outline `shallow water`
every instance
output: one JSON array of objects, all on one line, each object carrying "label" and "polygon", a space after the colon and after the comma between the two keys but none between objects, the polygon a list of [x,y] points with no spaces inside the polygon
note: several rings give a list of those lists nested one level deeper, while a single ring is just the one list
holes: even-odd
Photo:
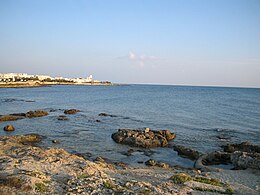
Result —
[{"label": "shallow water", "polygon": [[[141,152],[136,152],[131,156],[125,156],[126,151],[132,147],[116,144],[111,138],[111,134],[116,132],[118,128],[136,128],[141,129],[147,127],[154,129],[167,129],[177,133],[177,137],[173,142],[194,148],[202,152],[219,150],[221,145],[228,143],[239,142],[247,140],[260,145],[260,89],[238,88],[206,87],[173,86],[151,85],[105,86],[65,86],[58,86],[35,88],[0,89],[0,114],[16,113],[39,109],[47,110],[56,109],[55,112],[50,112],[48,116],[39,118],[26,119],[10,122],[4,122],[0,123],[1,130],[6,124],[13,124],[17,129],[13,132],[0,131],[0,135],[11,135],[31,133],[37,133],[47,136],[42,145],[63,147],[71,152],[82,153],[92,158],[103,156],[114,161],[121,161],[139,166],[138,161],[145,161],[151,158],[174,164],[186,166],[193,166],[192,161],[177,156],[176,152],[169,148],[162,148],[152,149],[150,157]],[[69,121],[60,121],[56,118],[63,113],[63,109],[75,108],[83,111],[74,115],[68,115]],[[97,115],[102,112],[113,114],[117,117],[102,117]],[[62,141],[59,145],[52,144],[53,138]],[[102,122],[95,122],[98,118]]]}]

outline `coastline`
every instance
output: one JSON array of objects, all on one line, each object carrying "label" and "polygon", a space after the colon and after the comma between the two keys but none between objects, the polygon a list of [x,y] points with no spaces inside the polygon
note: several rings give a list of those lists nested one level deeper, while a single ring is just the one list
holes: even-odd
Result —
[{"label": "coastline", "polygon": [[[94,162],[90,161],[79,155],[71,154],[63,149],[54,147],[48,148],[37,147],[37,143],[41,141],[43,137],[36,134],[27,134],[29,135],[5,136],[0,136],[0,158],[1,162],[0,177],[0,190],[1,194],[60,194],[112,194],[116,193],[127,194],[204,194],[211,194],[211,192],[226,194],[258,194],[259,188],[257,178],[259,179],[259,170],[222,170],[218,172],[205,172],[190,168],[174,167],[167,168],[155,167],[148,167],[136,168],[128,166],[122,163],[113,164],[108,162],[100,156]],[[196,181],[190,180],[179,182],[176,178],[181,175],[196,179]],[[215,181],[210,183],[204,181]],[[195,178],[201,178],[200,180]]]},{"label": "coastline", "polygon": [[16,82],[0,83],[0,88],[28,88],[43,87],[55,85],[72,85],[89,86],[116,86],[119,84],[113,84],[108,82],[100,83],[80,83],[62,82],[47,82],[35,81],[32,81],[28,82]]}]

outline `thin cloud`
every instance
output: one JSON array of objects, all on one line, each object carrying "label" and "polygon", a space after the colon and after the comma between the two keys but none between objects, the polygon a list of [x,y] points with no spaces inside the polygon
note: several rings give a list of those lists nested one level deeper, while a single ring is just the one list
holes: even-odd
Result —
[{"label": "thin cloud", "polygon": [[151,62],[152,61],[158,60],[158,58],[154,56],[148,56],[144,54],[143,55],[139,55],[131,51],[128,54],[128,59],[137,63],[140,67],[144,67],[147,62]]}]

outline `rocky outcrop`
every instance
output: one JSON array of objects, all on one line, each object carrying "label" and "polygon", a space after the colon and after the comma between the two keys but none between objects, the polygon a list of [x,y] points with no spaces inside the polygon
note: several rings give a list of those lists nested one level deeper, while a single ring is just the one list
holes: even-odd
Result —
[{"label": "rocky outcrop", "polygon": [[6,131],[14,131],[15,129],[15,127],[11,125],[8,125],[3,128],[5,132]]},{"label": "rocky outcrop", "polygon": [[117,143],[125,144],[128,145],[136,147],[150,148],[155,147],[163,147],[167,145],[169,141],[173,140],[176,136],[176,134],[172,133],[168,130],[158,130],[160,131],[149,130],[148,128],[144,130],[119,129],[118,132],[112,134],[112,139]]},{"label": "rocky outcrop", "polygon": [[231,153],[231,161],[233,165],[234,165],[236,169],[245,169],[247,168],[260,169],[260,146],[252,144],[253,143],[247,142],[243,142],[239,144],[229,144],[225,146],[224,147],[224,151],[230,153]]},{"label": "rocky outcrop", "polygon": [[23,118],[24,117],[20,117],[9,115],[4,115],[0,116],[0,122],[11,121],[13,121],[18,120]]},{"label": "rocky outcrop", "polygon": [[[131,168],[123,167],[117,169],[120,165],[114,166],[102,160],[94,162],[89,161],[80,156],[71,154],[62,149],[56,148],[40,148],[31,143],[36,143],[42,139],[42,136],[35,134],[29,135],[15,136],[0,136],[0,194],[30,194],[34,195],[39,194],[124,194],[128,195],[133,194],[143,194],[148,192],[152,194],[171,194],[176,191],[185,194],[187,190],[180,186],[177,186],[167,180],[165,174],[159,174],[147,169],[136,170]],[[145,178],[148,172],[150,177]],[[149,181],[150,178],[154,181]]]},{"label": "rocky outcrop", "polygon": [[251,153],[239,151],[235,151],[235,152],[231,154],[231,161],[233,165],[234,165],[236,169],[244,169],[249,168],[256,169],[260,170],[260,153],[255,153],[257,152]]},{"label": "rocky outcrop", "polygon": [[179,155],[186,158],[193,160],[197,160],[199,158],[200,154],[199,152],[193,149],[185,147],[186,146],[176,145],[175,144],[172,146],[175,151],[177,151],[178,155]]},{"label": "rocky outcrop", "polygon": [[15,113],[7,115],[3,115],[1,116],[0,114],[0,122],[8,121],[12,121],[21,119],[28,118],[40,117],[47,116],[48,114],[48,112],[41,110],[38,110],[34,111],[29,111],[26,113]]},{"label": "rocky outcrop", "polygon": [[260,146],[254,145],[249,142],[243,142],[240,144],[229,144],[223,147],[224,148],[224,152],[220,151],[218,151],[203,155],[195,162],[195,168],[200,169],[204,171],[219,171],[220,169],[212,167],[209,167],[209,165],[227,164],[231,164],[234,165],[234,169],[247,169],[245,168],[259,169],[260,171]]},{"label": "rocky outcrop", "polygon": [[232,152],[238,151],[250,153],[254,153],[255,152],[260,153],[260,146],[252,144],[253,143],[247,142],[243,142],[239,144],[229,144],[225,146],[223,146],[225,152],[234,153]]},{"label": "rocky outcrop", "polygon": [[[37,147],[37,143],[44,138],[36,134],[29,135],[9,136],[0,136],[0,194],[31,194],[33,195],[40,194],[123,194],[127,195],[134,194],[177,194],[182,194],[199,193],[199,191],[224,193],[229,194],[240,192],[240,194],[259,194],[256,188],[258,186],[256,173],[244,172],[239,172],[229,177],[224,176],[225,180],[219,180],[218,177],[213,177],[207,173],[203,174],[206,177],[200,177],[201,173],[190,169],[179,168],[175,166],[174,168],[162,169],[160,163],[150,159],[146,164],[150,167],[130,167],[120,163],[116,165],[110,164],[101,158],[94,162],[89,161],[80,155],[71,154],[62,149],[56,148],[47,148]],[[245,175],[249,178],[254,177],[253,185],[248,185],[243,180],[243,185],[238,183],[234,185],[237,181],[237,177],[241,178],[241,174]],[[230,172],[225,172],[226,176]],[[158,163],[160,168],[156,167]],[[218,188],[212,186],[224,187]]]},{"label": "rocky outcrop", "polygon": [[74,114],[78,112],[80,112],[80,110],[74,109],[68,109],[64,111],[64,114]]},{"label": "rocky outcrop", "polygon": [[38,110],[34,111],[30,111],[26,113],[26,117],[28,118],[41,117],[49,115],[48,114],[48,112],[41,110]]}]

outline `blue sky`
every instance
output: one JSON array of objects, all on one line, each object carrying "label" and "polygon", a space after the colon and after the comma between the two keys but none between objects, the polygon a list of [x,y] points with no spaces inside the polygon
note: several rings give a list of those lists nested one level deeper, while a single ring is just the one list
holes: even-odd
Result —
[{"label": "blue sky", "polygon": [[48,74],[53,76],[76,77],[85,77],[92,73],[96,79],[122,83],[150,83],[196,85],[247,86],[260,87],[260,0],[140,0],[111,1],[69,0],[0,0],[0,72],[25,72],[33,74]]}]

